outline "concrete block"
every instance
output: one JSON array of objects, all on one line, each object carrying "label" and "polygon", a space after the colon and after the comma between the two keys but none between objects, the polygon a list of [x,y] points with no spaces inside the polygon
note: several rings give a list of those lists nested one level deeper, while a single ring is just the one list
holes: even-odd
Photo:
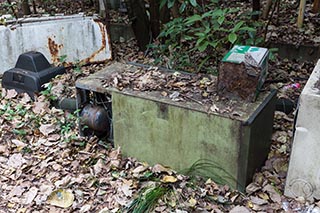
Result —
[{"label": "concrete block", "polygon": [[319,129],[320,121],[320,60],[319,60],[310,77],[300,96],[298,112],[295,128],[296,128],[293,142],[285,188],[285,195],[291,197],[303,197],[309,200],[320,199],[320,168],[319,164],[320,160],[320,133]]}]

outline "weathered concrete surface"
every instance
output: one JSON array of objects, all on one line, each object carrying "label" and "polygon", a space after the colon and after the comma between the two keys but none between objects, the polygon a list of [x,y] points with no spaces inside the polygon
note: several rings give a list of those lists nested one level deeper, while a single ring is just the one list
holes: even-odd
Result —
[{"label": "weathered concrete surface", "polygon": [[290,160],[285,189],[285,195],[292,197],[304,197],[307,199],[312,200],[313,198],[320,199],[320,169],[319,165],[320,159],[320,145],[319,147],[320,135],[319,129],[320,121],[320,60],[319,60],[302,92],[300,97],[296,128]]},{"label": "weathered concrete surface", "polygon": [[84,63],[102,62],[111,59],[111,49],[109,36],[105,25],[93,17],[84,17],[80,15],[75,15],[73,16],[65,16],[33,18],[29,18],[22,20],[19,24],[4,26],[0,26],[0,74],[14,66],[19,55],[28,51],[38,51],[44,54],[49,61],[53,63],[58,61],[61,56],[66,55],[66,63],[75,63],[79,62]]}]

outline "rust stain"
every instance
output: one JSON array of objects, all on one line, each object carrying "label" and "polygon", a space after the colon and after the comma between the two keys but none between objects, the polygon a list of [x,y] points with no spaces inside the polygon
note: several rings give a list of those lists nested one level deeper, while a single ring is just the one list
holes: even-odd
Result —
[{"label": "rust stain", "polygon": [[106,49],[106,31],[105,26],[102,22],[98,21],[95,20],[95,21],[98,25],[101,33],[102,38],[102,42],[101,47],[87,58],[80,61],[80,63],[86,64],[90,63],[95,62],[94,59],[99,53]]},{"label": "rust stain", "polygon": [[258,83],[259,83],[259,76],[254,77],[247,74],[245,65],[243,63],[239,64],[229,63],[230,62],[225,62],[220,65],[218,80],[218,91],[220,95],[232,97],[240,97],[241,99],[250,101],[254,98]]},{"label": "rust stain", "polygon": [[59,52],[60,50],[63,46],[63,44],[57,44],[53,39],[49,37],[48,40],[48,46],[51,56],[52,62],[54,63],[58,63],[59,61]]}]

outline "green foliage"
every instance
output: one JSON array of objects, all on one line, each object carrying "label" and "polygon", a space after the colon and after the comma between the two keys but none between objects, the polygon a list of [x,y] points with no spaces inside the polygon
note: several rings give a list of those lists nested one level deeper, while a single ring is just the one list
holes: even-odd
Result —
[{"label": "green foliage", "polygon": [[58,59],[61,64],[65,63],[67,58],[67,55],[61,55],[61,57],[60,55]]},{"label": "green foliage", "polygon": [[21,153],[24,154],[31,153],[32,151],[32,149],[28,146],[26,146],[22,148]]},{"label": "green foliage", "polygon": [[210,178],[219,184],[230,184],[232,182],[236,182],[239,184],[236,179],[223,168],[221,168],[218,164],[211,160],[207,159],[201,159],[197,161],[191,166],[191,167],[182,171],[181,172],[189,176],[192,176],[197,175],[205,177]]},{"label": "green foliage", "polygon": [[[257,24],[252,23],[251,19],[247,16],[238,16],[239,11],[235,9],[221,9],[215,0],[211,0],[211,4],[199,6],[196,1],[184,0],[180,5],[180,13],[185,12],[188,6],[192,8],[185,15],[181,14],[181,17],[176,18],[165,24],[159,36],[159,40],[165,42],[161,45],[150,46],[153,48],[157,58],[156,63],[165,63],[169,68],[176,69],[180,69],[192,71],[199,71],[209,63],[217,65],[217,61],[220,61],[222,54],[234,44],[242,44],[255,45],[262,40],[257,38]],[[162,6],[166,5],[169,8],[179,1],[170,0],[161,0]]]},{"label": "green foliage", "polygon": [[147,188],[141,191],[138,197],[132,201],[132,202],[127,209],[127,213],[143,213],[152,212],[153,207],[154,207],[160,198],[170,191],[170,188],[159,185],[151,188]]},{"label": "green foliage", "polygon": [[14,109],[11,105],[9,101],[7,104],[3,106],[0,110],[0,114],[1,116],[4,115],[4,118],[5,116],[6,120],[11,121],[13,120],[15,116],[20,116],[22,117],[26,115],[27,111],[27,110],[22,104],[18,104]]},{"label": "green foliage", "polygon": [[82,74],[82,70],[81,69],[82,65],[78,59],[74,67],[74,71],[77,73]]},{"label": "green foliage", "polygon": [[58,121],[60,128],[60,134],[63,138],[64,142],[70,142],[76,139],[77,139],[77,137],[75,133],[72,131],[76,129],[78,121],[79,121],[78,112],[79,111],[74,111],[76,112],[70,113],[65,117],[65,118]]},{"label": "green foliage", "polygon": [[28,134],[27,133],[26,130],[21,129],[23,130],[15,129],[13,129],[13,133],[20,136],[24,136]]},{"label": "green foliage", "polygon": [[271,61],[275,61],[276,60],[276,56],[274,55],[280,50],[277,48],[270,48],[269,51],[269,58]]},{"label": "green foliage", "polygon": [[53,93],[52,95],[52,90],[53,84],[51,83],[46,84],[44,85],[45,89],[46,90],[41,91],[40,94],[43,95],[48,98],[48,99],[53,101],[57,99],[57,98]]}]

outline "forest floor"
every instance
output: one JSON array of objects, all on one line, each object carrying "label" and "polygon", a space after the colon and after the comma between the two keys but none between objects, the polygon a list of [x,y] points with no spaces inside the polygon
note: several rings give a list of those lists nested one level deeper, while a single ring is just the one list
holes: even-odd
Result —
[{"label": "forest floor", "polygon": [[[121,149],[114,149],[109,141],[93,137],[80,137],[76,114],[54,108],[50,101],[50,96],[65,97],[75,97],[74,81],[96,72],[113,63],[112,61],[105,64],[95,64],[75,69],[69,68],[66,74],[53,79],[49,87],[33,101],[25,94],[18,94],[14,91],[2,89],[0,103],[0,212],[120,212],[131,211],[132,201],[143,201],[143,196],[151,200],[153,195],[147,192],[160,192],[161,198],[156,202],[152,212],[175,212],[179,213],[190,212],[320,212],[320,201],[308,202],[303,198],[291,199],[283,195],[293,137],[294,111],[288,114],[279,111],[275,111],[271,149],[262,170],[256,172],[251,183],[246,187],[246,192],[242,193],[232,189],[226,185],[218,185],[212,179],[180,174],[159,164],[151,166],[144,162],[140,162],[133,158],[121,156]],[[315,65],[314,62],[290,60],[277,58],[270,62],[269,73],[265,88],[278,89],[278,97],[287,98],[296,103],[301,92]],[[306,20],[304,30],[297,30],[293,23],[296,19],[297,7],[283,8],[279,14],[279,25],[271,24],[268,38],[296,44],[304,43],[317,45],[320,41],[319,36],[319,14],[310,14],[310,5],[307,5]],[[114,61],[133,61],[148,63],[150,59],[140,52],[134,40],[112,43]],[[298,83],[302,86],[298,88],[286,88],[294,83]],[[288,17],[290,13],[296,15]]]}]

